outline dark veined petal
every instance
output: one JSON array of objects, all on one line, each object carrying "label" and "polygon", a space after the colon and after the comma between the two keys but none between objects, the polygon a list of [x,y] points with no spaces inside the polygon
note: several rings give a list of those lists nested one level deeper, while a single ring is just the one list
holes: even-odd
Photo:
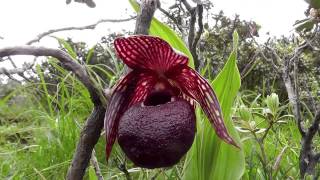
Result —
[{"label": "dark veined petal", "polygon": [[180,65],[187,65],[189,59],[185,55],[176,53],[167,42],[157,37],[150,36],[144,35],[135,35],[137,36],[132,36],[125,38],[126,37],[117,38],[114,42],[115,48],[118,55],[124,62],[128,66],[133,69],[147,69],[152,70],[158,72],[164,72],[175,66]]},{"label": "dark veined petal", "polygon": [[167,72],[167,76],[176,83],[180,87],[181,91],[191,97],[198,102],[206,114],[209,120],[213,126],[215,130],[217,135],[226,142],[235,146],[239,147],[228,133],[223,121],[222,112],[219,103],[215,94],[213,90],[207,81],[203,78],[194,70],[187,66],[180,66],[173,71]]},{"label": "dark veined petal", "polygon": [[149,73],[140,73],[139,75],[139,79],[137,83],[136,88],[130,101],[130,105],[129,106],[135,105],[137,103],[143,102],[147,97],[147,96],[152,90],[154,86],[157,82],[158,78],[155,76]]},{"label": "dark veined petal", "polygon": [[119,121],[122,115],[130,106],[143,101],[149,92],[153,87],[153,86],[156,81],[155,77],[147,73],[143,73],[136,71],[132,71],[123,78],[115,87],[111,96],[106,112],[104,121],[105,125],[106,135],[106,159],[108,160],[114,143],[116,139],[118,129]]}]

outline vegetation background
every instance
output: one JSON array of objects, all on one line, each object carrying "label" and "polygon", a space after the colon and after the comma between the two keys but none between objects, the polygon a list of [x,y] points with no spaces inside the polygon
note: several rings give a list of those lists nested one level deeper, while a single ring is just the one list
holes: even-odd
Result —
[{"label": "vegetation background", "polygon": [[[271,37],[264,42],[258,42],[260,25],[253,21],[242,20],[239,16],[227,17],[223,11],[212,13],[213,4],[209,1],[188,7],[188,1],[173,1],[169,9],[157,9],[165,15],[161,22],[154,19],[150,33],[167,39],[171,42],[186,42],[185,46],[174,47],[183,51],[192,58],[196,69],[212,83],[219,98],[229,128],[234,130],[233,135],[237,136],[242,145],[242,151],[236,154],[218,141],[205,123],[206,118],[200,110],[196,110],[198,131],[195,144],[190,151],[180,163],[171,168],[150,170],[135,167],[124,155],[117,145],[114,149],[108,165],[105,160],[105,141],[103,134],[94,149],[93,157],[84,179],[195,179],[235,179],[233,177],[244,179],[318,179],[320,175],[320,117],[319,112],[320,40],[318,23],[320,19],[320,1],[309,1],[310,5],[306,12],[306,19],[300,19],[294,24],[295,32],[282,37]],[[51,57],[43,59],[36,58],[31,62],[27,62],[20,68],[8,69],[0,67],[0,179],[64,179],[73,157],[82,128],[94,105],[86,88],[72,73],[66,70],[64,64]],[[53,38],[60,43],[60,49],[66,52],[84,67],[98,87],[110,89],[124,73],[124,66],[114,53],[113,41],[117,36],[134,34],[130,30],[107,34],[94,46],[88,46],[86,42],[76,42],[71,39]],[[0,62],[8,62],[17,67],[14,56],[0,57]],[[86,4],[90,7],[94,7],[94,1],[77,1]],[[56,32],[76,29],[76,28],[57,30],[43,36],[52,35]],[[191,158],[193,153],[199,153],[201,157],[195,160]],[[130,1],[134,8],[138,8],[134,1]],[[135,21],[135,16],[124,21]],[[206,159],[215,159],[207,163]],[[89,26],[82,29],[96,28]],[[237,75],[231,77],[230,72]],[[242,153],[245,159],[241,160]],[[228,91],[223,87],[229,87]]]}]

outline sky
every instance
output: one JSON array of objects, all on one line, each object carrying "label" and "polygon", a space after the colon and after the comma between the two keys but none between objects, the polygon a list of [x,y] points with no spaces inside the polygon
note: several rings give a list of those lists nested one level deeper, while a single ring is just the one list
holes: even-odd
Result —
[{"label": "sky", "polygon": [[[38,34],[51,29],[73,26],[82,26],[94,23],[101,19],[120,19],[128,17],[135,14],[129,4],[127,0],[118,0],[114,1],[100,0],[94,0],[96,3],[96,8],[90,8],[83,4],[73,2],[67,6],[64,0],[0,0],[0,37],[5,38],[0,40],[0,47],[19,45],[23,45],[28,41],[35,38]],[[253,20],[262,26],[260,34],[262,39],[265,37],[266,32],[270,32],[271,35],[279,36],[284,34],[292,33],[292,26],[295,20],[304,18],[304,12],[308,5],[302,0],[213,0],[215,7],[212,9],[216,12],[223,10],[227,16],[233,17],[235,14],[239,14],[241,19],[249,20]],[[71,37],[75,41],[84,41],[93,46],[103,35],[123,29],[134,31],[134,21],[127,23],[105,23],[99,26],[94,30],[76,31],[72,31],[54,34],[56,36],[64,38]],[[53,38],[47,37],[37,44],[49,47],[57,47],[57,42]],[[164,8],[172,4],[173,0],[159,0]],[[0,63],[0,67],[9,65]],[[156,17],[159,16],[160,12],[156,12]]]}]

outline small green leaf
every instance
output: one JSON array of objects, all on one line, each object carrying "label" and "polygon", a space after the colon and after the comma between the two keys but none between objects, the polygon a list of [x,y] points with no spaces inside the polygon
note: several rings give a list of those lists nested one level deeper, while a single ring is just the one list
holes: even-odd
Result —
[{"label": "small green leaf", "polygon": [[306,32],[312,30],[315,24],[316,23],[314,19],[310,18],[306,18],[308,19],[299,20],[301,21],[296,22],[294,26],[295,26],[296,31],[301,32]]},{"label": "small green leaf", "polygon": [[89,176],[89,180],[98,180],[98,179],[95,172],[94,168],[91,166],[89,168],[89,173],[88,171]]},{"label": "small green leaf", "polygon": [[90,64],[89,63],[94,54],[95,50],[95,47],[97,46],[92,46],[94,47],[90,48],[86,57],[86,64]]},{"label": "small green leaf", "polygon": [[58,40],[59,44],[64,48],[65,48],[68,53],[72,58],[76,59],[77,57],[77,56],[70,44],[65,40],[61,38],[55,37],[54,38]]}]

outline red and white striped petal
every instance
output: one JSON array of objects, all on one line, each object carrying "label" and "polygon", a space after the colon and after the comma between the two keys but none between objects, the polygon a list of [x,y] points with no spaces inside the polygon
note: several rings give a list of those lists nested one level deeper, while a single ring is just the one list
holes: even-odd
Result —
[{"label": "red and white striped petal", "polygon": [[112,148],[112,147],[116,139],[117,135],[119,120],[121,116],[128,107],[129,103],[129,101],[128,100],[134,91],[138,80],[138,74],[136,71],[132,71],[124,77],[115,87],[109,101],[106,111],[104,122],[106,134],[106,158],[108,161]]},{"label": "red and white striped petal", "polygon": [[223,120],[222,113],[218,100],[213,90],[207,81],[203,78],[194,70],[187,66],[181,66],[173,71],[167,72],[167,76],[176,83],[180,87],[181,91],[191,97],[199,103],[203,110],[206,114],[209,120],[213,126],[215,130],[217,135],[226,142],[235,146],[239,147],[228,133]]},{"label": "red and white striped petal", "polygon": [[139,76],[139,80],[137,83],[135,91],[134,91],[132,99],[131,98],[129,107],[136,104],[137,103],[144,102],[148,95],[153,89],[158,80],[159,79],[155,76],[149,73],[140,73]]},{"label": "red and white striped petal", "polygon": [[133,69],[147,69],[152,70],[156,72],[164,72],[175,66],[180,65],[187,65],[188,61],[187,56],[178,53],[174,51],[168,43],[160,38],[151,36],[143,35],[135,35],[137,36],[132,36],[125,38],[126,37],[117,38],[114,42],[115,47],[117,54],[123,61],[128,66]]},{"label": "red and white striped petal", "polygon": [[132,71],[124,77],[116,86],[111,96],[106,112],[104,122],[105,120],[106,140],[106,159],[109,159],[112,148],[117,136],[119,121],[122,115],[128,108],[137,103],[144,101],[148,94],[152,89],[157,80],[152,74],[144,73],[136,71]]}]

